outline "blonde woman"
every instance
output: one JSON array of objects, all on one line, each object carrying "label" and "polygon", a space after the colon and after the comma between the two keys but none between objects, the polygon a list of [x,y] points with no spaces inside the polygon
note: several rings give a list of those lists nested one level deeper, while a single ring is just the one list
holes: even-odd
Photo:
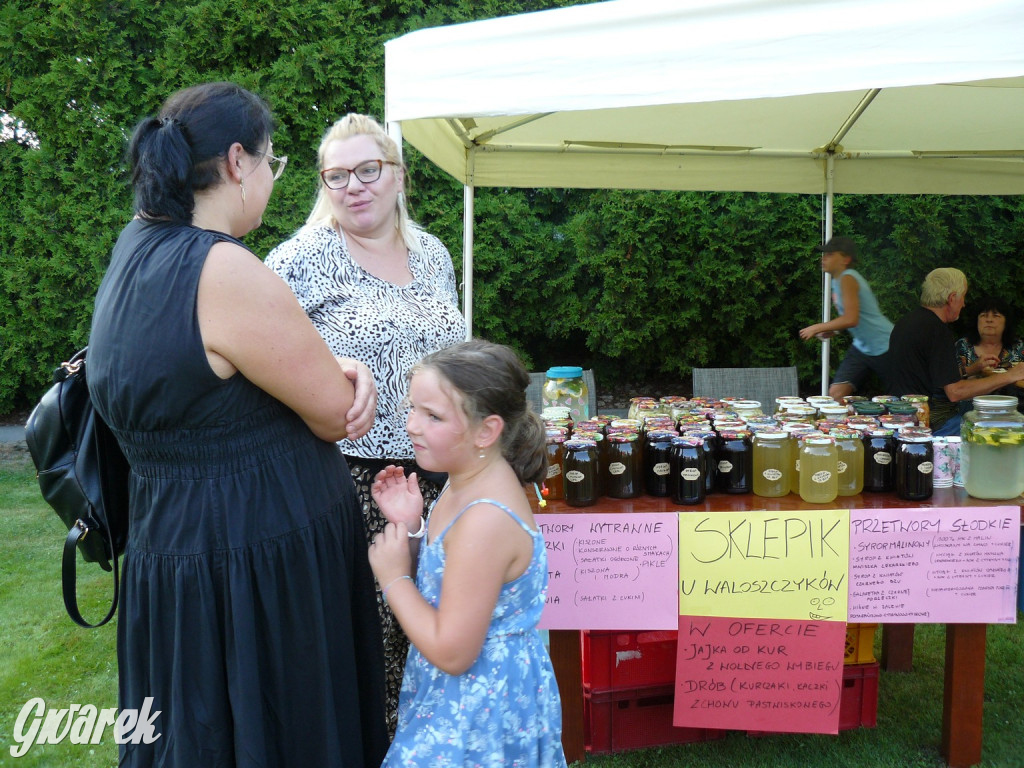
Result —
[{"label": "blonde woman", "polygon": [[[389,464],[415,471],[427,505],[438,495],[445,476],[416,467],[412,443],[404,428],[408,372],[421,357],[465,340],[466,328],[459,308],[453,264],[445,245],[410,220],[403,197],[406,174],[396,143],[372,117],[350,113],[332,125],[320,143],[317,199],[304,227],[270,253],[265,262],[288,283],[309,318],[335,354],[363,361],[372,371],[378,394],[376,417],[369,433],[361,439],[340,441],[359,495],[369,542],[387,524],[369,491],[377,473]],[[395,731],[398,695],[409,642],[378,593],[385,645],[389,732]]]}]

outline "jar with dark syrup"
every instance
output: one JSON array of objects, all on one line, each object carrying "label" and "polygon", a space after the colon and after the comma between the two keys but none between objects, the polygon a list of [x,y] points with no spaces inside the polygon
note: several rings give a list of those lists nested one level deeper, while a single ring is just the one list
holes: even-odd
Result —
[{"label": "jar with dark syrup", "polygon": [[582,507],[594,505],[598,499],[598,481],[599,465],[597,443],[591,440],[578,440],[574,439],[563,442],[564,491],[566,503],[571,506]]},{"label": "jar with dark syrup", "polygon": [[703,440],[698,437],[677,437],[672,440],[669,454],[670,474],[670,495],[675,503],[685,505],[702,503],[706,497],[707,454]]},{"label": "jar with dark syrup", "polygon": [[897,495],[902,499],[918,501],[930,498],[933,493],[933,448],[931,432],[924,430],[905,429],[898,433],[895,466],[895,483]]}]

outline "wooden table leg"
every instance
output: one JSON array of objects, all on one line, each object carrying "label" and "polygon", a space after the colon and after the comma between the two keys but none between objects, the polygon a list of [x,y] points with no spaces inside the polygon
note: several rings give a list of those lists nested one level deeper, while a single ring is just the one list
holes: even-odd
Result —
[{"label": "wooden table leg", "polygon": [[943,703],[941,752],[950,768],[969,768],[981,762],[982,750],[982,717],[983,713],[986,636],[987,625],[983,624],[951,624],[946,626],[946,644]]},{"label": "wooden table leg", "polygon": [[881,668],[887,671],[911,671],[913,664],[914,624],[893,624],[885,623],[882,629]]},{"label": "wooden table leg", "polygon": [[549,630],[550,653],[559,689],[562,708],[562,742],[568,764],[585,759],[583,703],[581,638],[579,630]]}]

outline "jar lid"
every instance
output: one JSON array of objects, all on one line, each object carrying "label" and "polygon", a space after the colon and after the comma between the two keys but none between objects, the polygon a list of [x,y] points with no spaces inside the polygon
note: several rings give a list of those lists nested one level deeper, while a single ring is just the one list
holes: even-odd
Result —
[{"label": "jar lid", "polygon": [[803,438],[804,443],[808,445],[833,445],[835,442],[834,438],[826,435],[814,434],[816,435],[809,435]]},{"label": "jar lid", "polygon": [[548,369],[546,373],[546,378],[558,379],[573,378],[581,378],[583,374],[583,367],[569,366],[556,366]]},{"label": "jar lid", "polygon": [[928,401],[928,395],[910,394],[901,396],[903,401],[915,403],[926,402]]},{"label": "jar lid", "polygon": [[605,436],[601,432],[577,430],[572,434],[572,439],[580,439],[592,442],[596,444],[604,440]]},{"label": "jar lid", "polygon": [[905,442],[922,443],[932,441],[932,435],[930,430],[918,429],[902,429],[898,434],[898,440]]},{"label": "jar lid", "polygon": [[849,439],[860,440],[862,435],[860,431],[850,428],[833,428],[829,430],[829,434],[836,439],[842,439],[844,440]]},{"label": "jar lid", "polygon": [[682,436],[686,437],[691,437],[701,439],[708,439],[716,436],[716,432],[709,430],[691,430],[687,429]]},{"label": "jar lid", "polygon": [[596,449],[597,445],[595,441],[586,439],[579,439],[575,438],[565,442],[563,445],[568,450],[584,450],[592,448]]},{"label": "jar lid", "polygon": [[752,435],[749,431],[740,429],[731,429],[729,430],[719,430],[719,436],[725,440],[730,440],[748,438]]},{"label": "jar lid", "polygon": [[672,446],[681,445],[693,446],[698,447],[703,446],[704,442],[703,438],[692,436],[682,436],[672,439]]},{"label": "jar lid", "polygon": [[788,440],[789,434],[781,429],[775,428],[766,428],[758,431],[755,436],[760,439],[777,440]]},{"label": "jar lid", "polygon": [[567,441],[567,436],[564,434],[547,434],[546,437],[546,444],[553,444],[562,443]]},{"label": "jar lid", "polygon": [[871,428],[871,429],[865,430],[865,435],[873,437],[890,437],[894,434],[892,429]]},{"label": "jar lid", "polygon": [[657,442],[667,441],[679,435],[673,430],[651,430],[653,431],[648,431],[647,436],[650,441]]},{"label": "jar lid", "polygon": [[639,434],[635,432],[621,432],[613,434],[608,437],[609,442],[614,443],[621,443],[634,442],[639,439]]},{"label": "jar lid", "polygon": [[871,401],[877,403],[881,404],[885,404],[890,402],[899,401],[900,398],[893,395],[878,395],[871,398]]},{"label": "jar lid", "polygon": [[835,399],[829,396],[811,396],[806,398],[806,402],[817,407],[824,405],[834,404],[836,403]]},{"label": "jar lid", "polygon": [[972,401],[974,409],[1006,409],[1011,408],[1016,409],[1018,402],[1016,396],[998,395],[990,395],[975,396]]}]

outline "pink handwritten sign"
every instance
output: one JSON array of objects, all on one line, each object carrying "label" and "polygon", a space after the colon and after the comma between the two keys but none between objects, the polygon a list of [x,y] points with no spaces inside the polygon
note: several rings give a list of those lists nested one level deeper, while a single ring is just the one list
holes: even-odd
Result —
[{"label": "pink handwritten sign", "polygon": [[987,507],[906,509],[863,509],[850,511],[849,622],[969,623],[1015,623],[1019,559],[1020,508],[1016,506]]},{"label": "pink handwritten sign", "polygon": [[678,621],[678,515],[674,513],[633,514],[539,514],[536,519],[545,540],[548,560],[549,587],[539,627],[547,629],[647,630],[676,629]]},{"label": "pink handwritten sign", "polygon": [[680,616],[673,724],[678,727],[693,727],[838,734],[843,678],[846,626],[844,622]]}]

